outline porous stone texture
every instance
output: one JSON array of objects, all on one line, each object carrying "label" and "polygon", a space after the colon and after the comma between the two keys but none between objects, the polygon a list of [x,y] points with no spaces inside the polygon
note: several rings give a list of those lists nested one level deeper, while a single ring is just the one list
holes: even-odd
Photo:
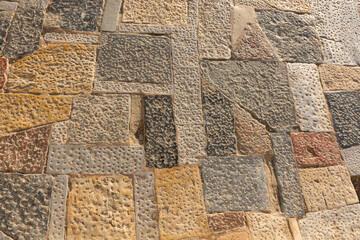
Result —
[{"label": "porous stone texture", "polygon": [[63,44],[55,45],[51,44],[42,48],[12,64],[6,88],[7,92],[36,93],[73,94],[84,93],[90,93],[92,89],[92,84],[94,73],[96,54],[95,47],[76,44]]},{"label": "porous stone texture", "polygon": [[284,63],[279,62],[243,61],[202,61],[201,68],[202,78],[219,89],[227,96],[233,100],[259,120],[268,126],[278,131],[291,131],[297,125],[294,105],[287,77],[286,67]]},{"label": "porous stone texture", "polygon": [[360,208],[359,204],[354,204],[356,205],[347,206],[337,209],[329,210],[325,210],[320,212],[310,213],[306,214],[305,218],[299,220],[299,223],[303,239],[306,240],[311,240],[315,239],[322,240],[350,239],[357,239],[360,234],[359,223],[360,225]]},{"label": "porous stone texture", "polygon": [[177,166],[178,164],[178,155],[176,139],[176,130],[174,120],[174,116],[171,96],[163,95],[149,95],[144,97],[145,113],[145,158],[147,167],[158,168],[163,168]]},{"label": "porous stone texture", "polygon": [[177,137],[179,165],[194,164],[198,164],[198,158],[206,155],[206,139],[203,125],[177,125],[177,131],[178,135]]},{"label": "porous stone texture", "polygon": [[8,60],[5,58],[0,58],[0,91],[3,88],[7,80],[7,75],[6,75],[8,67]]},{"label": "porous stone texture", "polygon": [[65,33],[50,32],[52,33],[46,33],[44,36],[44,40],[48,42],[58,42],[73,43],[92,44],[98,44],[99,42],[99,36],[97,35],[77,34]]},{"label": "porous stone texture", "polygon": [[297,114],[297,120],[302,131],[318,132],[327,131],[331,131],[330,119],[328,110],[325,102],[325,98],[323,94],[318,70],[316,64],[290,63],[287,64],[289,80],[294,98],[296,112]]},{"label": "porous stone texture", "polygon": [[10,174],[0,174],[0,216],[0,230],[20,240],[31,239],[45,239],[47,234],[47,227],[49,216],[51,202],[51,198],[53,182],[53,177],[46,175],[32,175]]},{"label": "porous stone texture", "polygon": [[70,189],[67,206],[67,230],[66,239],[112,239],[125,239],[136,240],[135,225],[135,217],[133,195],[133,187],[132,178],[125,176],[95,176],[93,177],[70,178]]},{"label": "porous stone texture", "polygon": [[1,2],[0,3],[0,10],[3,11],[15,11],[17,7],[18,3],[17,2],[13,2],[3,1]]},{"label": "porous stone texture", "polygon": [[346,165],[352,177],[353,176],[359,176],[360,174],[360,147],[358,146],[356,147],[354,147],[342,150],[341,151],[342,158],[343,158]]},{"label": "porous stone texture", "polygon": [[202,91],[204,112],[205,126],[207,141],[207,145],[206,149],[209,156],[219,156],[236,155],[236,142],[234,120],[233,110],[233,106],[229,99],[225,97],[222,93],[212,86],[204,82]]},{"label": "porous stone texture", "polygon": [[60,145],[64,144],[68,142],[68,136],[69,120],[65,121],[59,122],[52,124],[51,131],[51,133],[50,144],[55,145]]},{"label": "porous stone texture", "polygon": [[274,153],[275,159],[275,169],[280,192],[281,204],[284,216],[289,217],[293,217],[303,215],[305,212],[305,208],[304,204],[297,170],[293,150],[293,148],[290,136],[285,133],[272,133],[271,137],[273,144]]},{"label": "porous stone texture", "polygon": [[173,63],[174,67],[198,67],[198,60],[197,37],[197,33],[196,28],[192,27],[178,27],[173,29],[171,34],[172,46],[172,55]]},{"label": "porous stone texture", "polygon": [[101,30],[102,31],[112,31],[112,32],[116,31],[117,21],[118,23],[118,18],[122,4],[123,0],[110,0],[106,1],[105,7],[102,19]]},{"label": "porous stone texture", "polygon": [[343,92],[329,92],[325,94],[328,103],[334,126],[334,127],[340,147],[345,148],[355,146],[360,144],[360,99],[358,93],[354,91],[345,91]]},{"label": "porous stone texture", "polygon": [[45,28],[59,28],[80,31],[97,31],[104,1],[102,0],[83,0],[79,1],[65,0],[55,0],[57,1],[52,1],[48,8],[45,23]]},{"label": "porous stone texture", "polygon": [[260,25],[264,30],[272,45],[276,50],[279,56],[283,61],[294,62],[317,63],[322,61],[321,56],[321,52],[319,42],[315,30],[313,21],[309,16],[277,11],[261,11],[256,13]]},{"label": "porous stone texture", "polygon": [[342,162],[338,145],[334,136],[328,133],[291,133],[292,143],[293,141],[296,162],[298,167],[321,167],[341,164]]},{"label": "porous stone texture", "polygon": [[321,38],[322,49],[323,53],[324,63],[329,64],[337,64],[352,65],[356,65],[355,61],[353,60],[351,55],[347,50],[343,42],[340,42],[323,38]]},{"label": "porous stone texture", "polygon": [[113,81],[96,81],[95,80],[94,85],[93,93],[132,93],[153,94],[157,94],[170,95],[174,93],[174,85],[164,84],[141,83],[133,83]]},{"label": "porous stone texture", "polygon": [[46,172],[56,174],[120,174],[118,173],[127,174],[131,174],[142,169],[143,161],[143,147],[117,146],[87,146],[65,145],[51,145],[49,151]]},{"label": "porous stone texture", "polygon": [[252,7],[257,10],[271,10],[275,9],[275,8],[271,6],[263,0],[234,0],[234,5],[244,5]]},{"label": "porous stone texture", "polygon": [[129,138],[129,126],[130,104],[130,95],[106,95],[102,96],[96,95],[80,95],[73,99],[73,108],[71,113],[71,117],[69,133],[69,143],[113,143],[128,142]]},{"label": "porous stone texture", "polygon": [[301,13],[309,13],[311,12],[310,5],[308,0],[264,0],[266,3],[275,8],[281,10],[285,11],[289,11]]},{"label": "porous stone texture", "polygon": [[322,64],[324,65],[320,65],[319,70],[322,83],[325,91],[351,90],[360,90],[360,67],[351,67],[339,65]]},{"label": "porous stone texture", "polygon": [[317,168],[299,169],[299,176],[303,194],[307,209],[310,212],[341,207],[347,205],[358,203],[358,198],[351,182],[349,172],[345,166],[338,165],[324,168]]},{"label": "porous stone texture", "polygon": [[159,212],[159,227],[160,239],[180,239],[188,237],[203,235],[209,232],[209,230],[205,206],[203,199],[202,183],[198,166],[192,165],[188,166],[183,166],[170,169],[155,169],[155,178],[157,201]]},{"label": "porous stone texture", "polygon": [[[14,15],[14,12],[12,11],[1,11],[0,9],[0,53],[2,53],[2,51],[6,43],[6,38],[9,28],[10,28],[12,19]],[[2,3],[4,2],[0,2],[0,4]]]},{"label": "porous stone texture", "polygon": [[269,210],[270,206],[266,184],[262,157],[256,157],[244,156],[242,157],[209,157],[201,159],[200,163],[202,175],[204,183],[204,195],[207,208],[209,212],[235,211],[240,210]]},{"label": "porous stone texture", "polygon": [[245,226],[246,224],[245,212],[225,212],[224,213],[208,214],[208,220],[210,229],[215,232],[228,230],[236,228]]},{"label": "porous stone texture", "polygon": [[0,171],[7,172],[35,173],[42,173],[44,170],[46,162],[47,151],[49,139],[51,128],[50,126],[42,127],[21,132],[3,136],[0,136]]},{"label": "porous stone texture", "polygon": [[72,101],[72,97],[62,96],[30,95],[23,94],[0,94],[0,133],[21,130],[30,128],[59,121],[67,120],[70,116],[71,105]]}]

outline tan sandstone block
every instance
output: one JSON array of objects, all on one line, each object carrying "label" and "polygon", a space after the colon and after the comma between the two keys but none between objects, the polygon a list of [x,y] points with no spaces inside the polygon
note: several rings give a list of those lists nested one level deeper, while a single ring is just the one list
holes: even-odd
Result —
[{"label": "tan sandstone block", "polygon": [[249,237],[249,233],[244,231],[245,232],[231,232],[218,236],[217,240],[247,240],[251,239]]},{"label": "tan sandstone block", "polygon": [[325,91],[348,90],[360,90],[360,67],[352,67],[337,65],[330,65],[324,64],[319,66],[320,77]]},{"label": "tan sandstone block", "polygon": [[241,36],[245,29],[246,25],[250,23],[255,24],[256,22],[256,16],[254,8],[247,6],[235,6],[233,7],[232,26],[232,44],[234,45],[239,37]]},{"label": "tan sandstone block", "polygon": [[287,11],[291,11],[301,13],[309,13],[311,12],[310,5],[308,0],[264,0],[264,2],[265,2],[271,6],[276,8],[280,10]]}]

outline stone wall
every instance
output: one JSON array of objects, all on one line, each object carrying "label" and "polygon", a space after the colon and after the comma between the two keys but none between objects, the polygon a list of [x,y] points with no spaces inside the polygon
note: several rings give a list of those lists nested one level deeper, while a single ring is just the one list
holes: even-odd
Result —
[{"label": "stone wall", "polygon": [[360,239],[360,101],[360,2],[355,0],[8,0],[0,3],[0,239],[38,239],[61,240],[69,239],[254,240],[299,240]]}]

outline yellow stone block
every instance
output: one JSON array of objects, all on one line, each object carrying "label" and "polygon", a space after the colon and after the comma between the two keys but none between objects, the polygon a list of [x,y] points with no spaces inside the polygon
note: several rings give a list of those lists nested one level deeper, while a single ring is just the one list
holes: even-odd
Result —
[{"label": "yellow stone block", "polygon": [[11,92],[32,93],[45,93],[66,94],[89,93],[92,91],[92,84],[94,76],[94,70],[96,58],[96,51],[94,46],[77,44],[58,44],[60,45],[51,44],[27,56],[12,64],[7,84],[7,91]]},{"label": "yellow stone block", "polygon": [[31,128],[33,127],[65,120],[69,119],[71,110],[72,98],[67,96],[52,96],[20,94],[0,94],[0,133],[5,132],[9,132]]}]

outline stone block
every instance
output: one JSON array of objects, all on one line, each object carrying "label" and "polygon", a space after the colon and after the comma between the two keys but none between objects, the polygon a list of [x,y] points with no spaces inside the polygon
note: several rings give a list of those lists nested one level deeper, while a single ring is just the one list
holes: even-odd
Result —
[{"label": "stone block", "polygon": [[352,176],[351,179],[352,183],[359,199],[360,196],[360,176]]},{"label": "stone block", "polygon": [[322,48],[323,53],[324,63],[329,64],[335,64],[352,65],[356,65],[356,63],[352,58],[351,54],[348,51],[343,42],[339,42],[332,40],[327,39],[325,38],[321,38]]},{"label": "stone block", "polygon": [[3,88],[7,80],[7,75],[6,75],[8,67],[8,60],[5,58],[0,58],[0,91]]},{"label": "stone block", "polygon": [[[10,28],[12,19],[14,15],[14,12],[12,11],[0,11],[0,52],[1,54],[6,43],[6,40],[7,34]],[[0,2],[0,3],[0,4],[4,2]]]},{"label": "stone block", "polygon": [[53,42],[72,43],[91,44],[98,44],[99,42],[99,38],[101,38],[97,35],[82,34],[76,33],[68,33],[64,32],[64,33],[51,32],[49,33],[45,33],[44,38],[45,41],[49,42]]},{"label": "stone block", "polygon": [[[45,10],[47,7],[50,0],[16,0],[14,1],[18,2],[18,7],[23,8],[32,9],[41,10]],[[9,0],[12,1],[14,0]]]},{"label": "stone block", "polygon": [[198,67],[199,65],[198,60],[199,62],[198,56],[199,58],[197,43],[198,45],[197,37],[197,33],[196,28],[192,27],[180,27],[178,28],[174,28],[171,34],[172,42],[172,55],[173,63],[174,67]]},{"label": "stone block", "polygon": [[351,90],[360,90],[360,67],[353,67],[337,65],[324,64],[319,66],[319,70],[322,83],[325,91]]},{"label": "stone block", "polygon": [[0,11],[15,11],[17,7],[18,3],[16,2],[1,1],[0,4]]},{"label": "stone block", "polygon": [[349,171],[351,176],[359,176],[360,174],[360,146],[356,146],[358,147],[354,147],[346,149],[340,151],[344,161]]},{"label": "stone block", "polygon": [[131,83],[127,82],[109,81],[96,81],[95,80],[94,85],[93,93],[132,93],[153,94],[157,94],[170,95],[174,94],[174,86],[169,84],[163,84],[141,83]]},{"label": "stone block", "polygon": [[266,185],[263,161],[261,157],[254,157],[245,156],[241,157],[209,157],[201,159],[200,163],[202,175],[204,183],[204,195],[207,208],[209,212],[213,212],[234,211],[243,210],[247,211],[252,210],[269,210],[270,206]]},{"label": "stone block", "polygon": [[70,121],[69,120],[65,121],[59,122],[52,124],[51,131],[51,133],[50,144],[55,145],[62,145],[67,143],[68,141],[68,130]]},{"label": "stone block", "polygon": [[257,10],[274,10],[275,8],[271,6],[263,0],[234,0],[234,5],[243,5],[252,7]]},{"label": "stone block", "polygon": [[206,155],[206,140],[204,128],[202,125],[177,125],[177,130],[178,136],[177,140],[178,144],[178,156],[180,165],[193,164],[198,164],[198,158]]},{"label": "stone block", "polygon": [[109,31],[113,32],[116,31],[117,21],[118,23],[118,18],[122,4],[123,0],[110,0],[106,1],[105,7],[102,19],[101,30],[102,31]]},{"label": "stone block", "polygon": [[140,95],[131,95],[131,105],[130,116],[129,137],[130,144],[131,146],[136,145],[143,145],[144,143],[144,108],[143,97]]},{"label": "stone block", "polygon": [[67,230],[66,239],[85,239],[89,238],[96,239],[125,239],[136,240],[135,225],[135,218],[133,194],[133,187],[132,178],[125,176],[96,176],[92,177],[70,178],[70,188],[67,206]]},{"label": "stone block", "polygon": [[264,0],[267,4],[279,10],[286,11],[290,11],[300,13],[311,13],[310,4],[309,5],[309,0]]},{"label": "stone block", "polygon": [[223,231],[232,229],[242,227],[246,225],[246,221],[245,214],[244,212],[226,212],[222,213],[208,214],[208,220],[210,229],[214,232]]},{"label": "stone block", "polygon": [[250,240],[250,237],[248,232],[244,231],[237,231],[235,232],[231,232],[223,234],[218,236],[217,240]]}]

